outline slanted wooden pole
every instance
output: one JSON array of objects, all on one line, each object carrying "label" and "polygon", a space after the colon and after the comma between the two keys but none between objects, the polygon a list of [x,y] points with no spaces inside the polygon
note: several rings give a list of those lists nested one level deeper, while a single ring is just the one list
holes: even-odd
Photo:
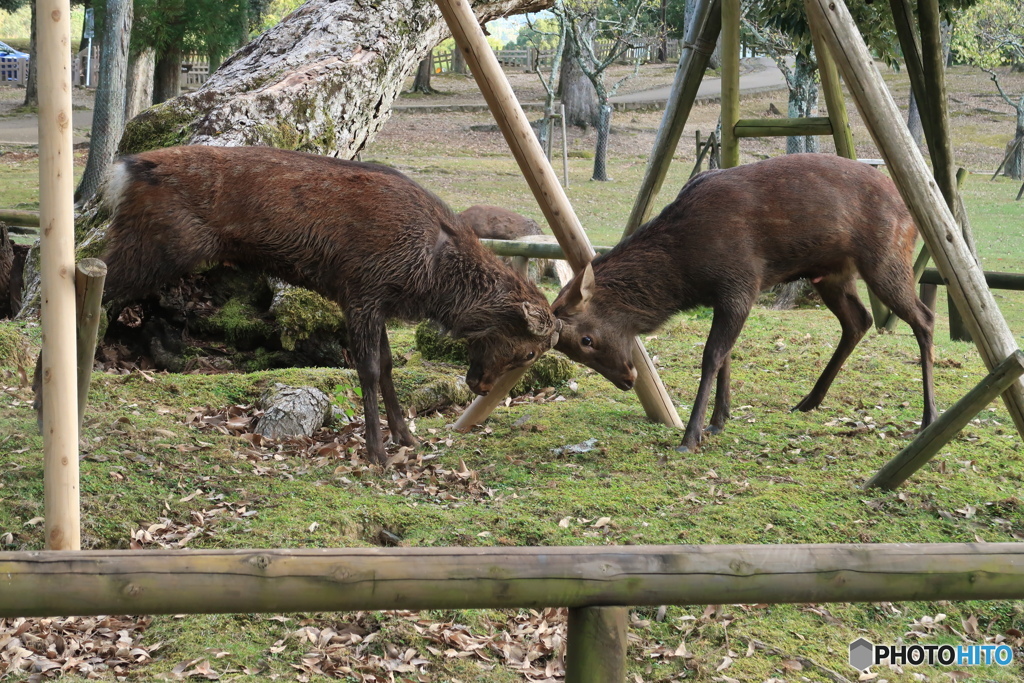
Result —
[{"label": "slanted wooden pole", "polygon": [[[463,53],[474,77],[525,178],[573,270],[578,271],[591,261],[595,253],[531,126],[484,36],[467,0],[436,0],[459,49]],[[683,425],[639,337],[635,337],[633,343],[633,358],[638,374],[635,390],[649,418],[673,426]],[[488,395],[475,399],[455,424],[456,429],[465,430],[482,422],[506,397],[508,392],[526,371],[518,369],[499,379]]]},{"label": "slanted wooden pole", "polygon": [[655,199],[660,191],[694,102],[702,79],[720,34],[722,14],[720,0],[701,0],[694,11],[692,23],[687,29],[684,45],[670,95],[656,137],[643,179],[624,232],[624,237],[631,234],[648,219]]},{"label": "slanted wooden pole", "polygon": [[41,309],[44,355],[42,371],[43,407],[45,538],[47,548],[55,550],[79,550],[80,544],[79,470],[76,374],[76,341],[72,131],[72,114],[70,60],[70,8],[68,0],[40,0],[37,4],[37,32],[36,49],[38,61],[39,111]]},{"label": "slanted wooden pole", "polygon": [[99,260],[90,258],[79,261],[76,271],[77,348],[78,428],[80,432],[88,399],[88,393],[93,369],[102,300],[103,290],[107,269],[106,264]]},{"label": "slanted wooden pole", "polygon": [[877,487],[890,490],[896,488],[927,463],[946,444],[962,430],[978,413],[1024,373],[1024,352],[1018,350],[1004,360],[980,383],[959,401],[923,430],[917,438],[884,466],[865,484],[865,488]]},{"label": "slanted wooden pole", "polygon": [[[855,100],[861,115],[892,173],[893,178],[927,243],[935,261],[959,307],[986,366],[991,370],[1019,347],[985,282],[982,272],[964,240],[960,228],[941,195],[921,154],[909,133],[883,79],[878,73],[868,50],[843,0],[806,0],[807,12],[821,19],[822,33]],[[1019,433],[1024,437],[1024,382],[1017,380],[1003,394],[1003,399]]]},{"label": "slanted wooden pole", "polygon": [[735,127],[739,120],[740,93],[739,88],[739,58],[741,5],[740,0],[721,0],[722,5],[721,50],[721,120],[722,127],[721,152],[721,168],[730,168],[740,164],[740,153],[738,140],[735,133]]},{"label": "slanted wooden pole", "polygon": [[623,683],[626,679],[626,657],[628,642],[628,607],[584,607],[569,609],[567,630],[565,683]]}]

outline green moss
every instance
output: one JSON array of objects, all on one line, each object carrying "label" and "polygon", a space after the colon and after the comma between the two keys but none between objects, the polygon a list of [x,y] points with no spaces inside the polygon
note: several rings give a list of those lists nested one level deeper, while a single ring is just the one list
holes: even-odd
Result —
[{"label": "green moss", "polygon": [[321,332],[343,337],[346,330],[342,311],[338,305],[316,293],[305,289],[292,287],[279,294],[273,309],[281,337],[282,347],[293,351],[296,343]]},{"label": "green moss", "polygon": [[[511,395],[516,396],[548,387],[557,386],[571,379],[578,371],[577,366],[562,354],[548,353],[537,360],[513,389]],[[417,326],[415,335],[416,347],[426,360],[452,363],[463,365],[468,364],[468,354],[466,342],[443,334],[436,325],[428,321],[424,321]]]},{"label": "green moss", "polygon": [[206,331],[222,334],[226,340],[234,346],[241,348],[252,348],[271,335],[273,331],[272,326],[260,317],[256,309],[251,303],[240,298],[231,298],[214,315],[200,319],[200,326]]},{"label": "green moss", "polygon": [[468,348],[465,340],[456,339],[443,333],[435,324],[429,321],[423,321],[416,327],[415,340],[416,347],[426,360],[435,361],[440,361],[464,365],[468,363]]},{"label": "green moss", "polygon": [[191,125],[195,117],[192,111],[181,109],[172,101],[148,109],[129,122],[119,144],[118,154],[131,154],[183,144],[188,140],[191,134]]},{"label": "green moss", "polygon": [[546,388],[558,386],[572,379],[578,372],[578,366],[562,354],[549,352],[538,359],[520,381],[513,387],[511,395],[516,396]]},{"label": "green moss", "polygon": [[272,147],[290,150],[296,150],[305,144],[305,136],[293,124],[279,117],[274,125],[262,125],[256,126],[255,131],[258,143]]}]

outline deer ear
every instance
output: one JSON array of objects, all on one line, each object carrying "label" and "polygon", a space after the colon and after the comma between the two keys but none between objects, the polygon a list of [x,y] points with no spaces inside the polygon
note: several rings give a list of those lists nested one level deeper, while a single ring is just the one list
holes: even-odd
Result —
[{"label": "deer ear", "polygon": [[530,302],[522,302],[521,305],[523,314],[526,321],[529,332],[537,336],[550,336],[554,330],[555,324],[550,309],[545,306],[539,306]]},{"label": "deer ear", "polygon": [[569,283],[564,306],[565,314],[572,315],[581,313],[586,310],[592,298],[595,288],[595,279],[592,264],[588,263],[582,272]]}]

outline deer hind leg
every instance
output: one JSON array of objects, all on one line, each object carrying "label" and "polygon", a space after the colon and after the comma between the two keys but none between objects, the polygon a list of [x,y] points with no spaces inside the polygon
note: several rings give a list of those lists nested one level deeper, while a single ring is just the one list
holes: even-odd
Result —
[{"label": "deer hind leg", "polygon": [[418,442],[409,429],[404,417],[402,408],[398,400],[393,381],[392,374],[393,365],[391,351],[386,328],[383,328],[380,340],[380,376],[379,380],[392,440],[396,443],[406,446],[416,446]]},{"label": "deer hind leg", "polygon": [[909,324],[918,343],[921,357],[924,402],[922,420],[922,427],[928,426],[937,416],[934,394],[933,377],[933,349],[934,313],[918,297],[915,291],[913,272],[909,263],[899,262],[887,264],[888,269],[883,278],[873,274],[871,281],[866,274],[864,279],[880,299],[900,318]]},{"label": "deer hind leg", "polygon": [[[703,352],[700,382],[682,444],[676,450],[683,452],[694,450],[700,442],[703,431],[703,423],[710,395],[712,381],[718,376],[719,380],[719,393],[726,397],[723,405],[721,396],[717,397],[712,427],[717,427],[720,431],[728,414],[728,386],[722,392],[723,377],[720,373],[744,324],[753,301],[753,297],[738,297],[744,299],[738,304],[716,306],[710,332]],[[728,385],[729,373],[727,366],[723,380]],[[721,424],[714,423],[716,415]]]},{"label": "deer hind leg", "polygon": [[715,399],[712,415],[706,431],[712,434],[717,434],[722,432],[731,414],[731,389],[730,385],[731,373],[731,352],[725,355],[717,375]]},{"label": "deer hind leg", "polygon": [[809,411],[819,406],[846,359],[872,325],[872,317],[860,300],[856,292],[855,281],[851,275],[831,276],[813,284],[827,306],[839,319],[842,330],[841,338],[829,362],[812,389],[792,410]]}]

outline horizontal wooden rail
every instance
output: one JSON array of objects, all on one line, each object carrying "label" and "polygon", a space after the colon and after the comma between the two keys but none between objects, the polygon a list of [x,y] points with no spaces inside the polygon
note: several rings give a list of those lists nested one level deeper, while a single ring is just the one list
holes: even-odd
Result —
[{"label": "horizontal wooden rail", "polygon": [[833,131],[831,121],[828,117],[807,117],[803,118],[779,119],[739,119],[733,129],[734,134],[737,138],[750,137],[820,136],[832,135]]},{"label": "horizontal wooden rail", "polygon": [[[564,255],[559,245],[554,243],[539,243],[508,240],[482,239],[481,243],[499,256],[518,256],[530,258],[563,259]],[[1024,274],[995,271],[984,271],[984,277],[990,289],[995,289],[1024,291]],[[946,285],[938,270],[933,268],[925,268],[920,278],[920,284]],[[600,246],[594,245],[594,250],[599,254],[603,254],[611,250],[611,246]]]},{"label": "horizontal wooden rail", "polygon": [[0,209],[0,221],[8,224],[14,226],[33,227],[38,228],[40,225],[39,211],[35,211],[4,209]]},{"label": "horizontal wooden rail", "polygon": [[514,608],[762,603],[842,602],[932,600],[1024,599],[1024,543],[980,543],[976,544],[865,544],[573,547],[399,548],[262,550],[42,551],[0,552],[0,617],[69,615],[282,612],[409,609]]},{"label": "horizontal wooden rail", "polygon": [[[983,273],[987,286],[992,289],[1024,291],[1024,274],[995,271],[986,271]],[[946,283],[937,269],[933,268],[925,268],[920,279],[921,284],[941,285],[945,287]]]}]

